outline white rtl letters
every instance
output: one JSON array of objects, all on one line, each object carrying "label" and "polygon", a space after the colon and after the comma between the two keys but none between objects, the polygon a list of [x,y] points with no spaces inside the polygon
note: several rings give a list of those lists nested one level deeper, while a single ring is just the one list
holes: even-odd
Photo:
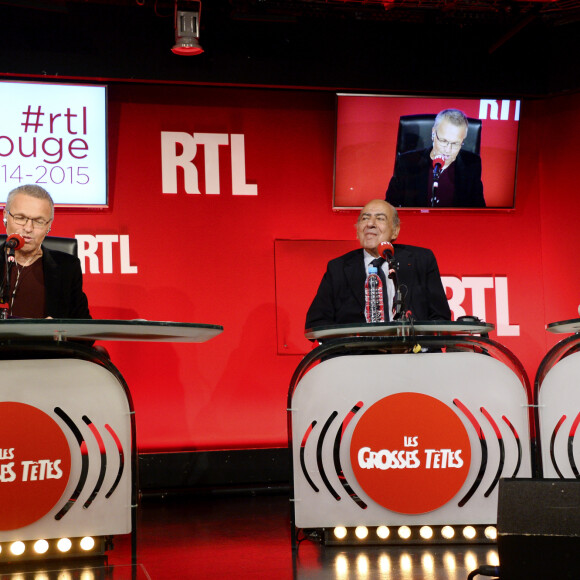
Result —
[{"label": "white rtl letters", "polygon": [[182,132],[161,132],[162,190],[164,194],[177,194],[178,168],[183,169],[184,187],[187,194],[200,194],[198,168],[193,163],[196,157],[198,144],[204,147],[204,157],[205,195],[217,195],[221,194],[220,179],[220,156],[219,147],[230,145],[231,159],[232,195],[254,196],[258,194],[257,185],[246,183],[245,149],[245,138],[243,134],[201,133],[190,134]]},{"label": "white rtl letters", "polygon": [[490,322],[486,316],[486,290],[495,288],[496,330],[498,336],[520,336],[520,326],[509,322],[509,302],[507,277],[465,277],[461,278],[446,276],[441,279],[445,288],[451,289],[452,294],[448,301],[455,320],[460,316],[466,315],[464,304],[467,289],[471,290],[472,305],[471,313],[486,322]]},{"label": "white rtl letters", "polygon": [[482,320],[486,321],[487,317],[486,313],[485,298],[485,289],[492,289],[494,285],[494,281],[492,277],[463,277],[462,281],[464,288],[471,289],[472,299],[472,311],[473,315],[478,317]]},{"label": "white rtl letters", "polygon": [[87,271],[86,265],[87,259],[89,264],[89,272],[92,274],[108,274],[113,273],[113,257],[118,247],[118,253],[120,269],[120,274],[134,274],[138,273],[138,267],[131,264],[129,241],[129,235],[75,235],[78,241],[79,247],[78,253],[83,273]]},{"label": "white rtl letters", "polygon": [[[162,189],[163,193],[172,194],[177,194],[177,168],[180,167],[184,172],[185,191],[189,194],[199,194],[197,168],[191,163],[196,156],[197,148],[196,144],[193,138],[190,134],[182,132],[162,132],[161,145],[162,181]],[[177,153],[177,145],[181,145],[181,153]]]},{"label": "white rtl letters", "polygon": [[[506,121],[509,120],[511,105],[511,101],[507,100],[501,100],[501,110],[497,100],[480,99],[479,119],[486,119]],[[520,111],[520,101],[516,99],[515,103],[513,121],[519,121]]]}]

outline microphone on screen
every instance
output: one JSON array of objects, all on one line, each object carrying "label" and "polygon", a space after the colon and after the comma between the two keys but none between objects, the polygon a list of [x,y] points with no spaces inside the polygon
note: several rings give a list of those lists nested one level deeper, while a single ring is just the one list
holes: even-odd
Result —
[{"label": "microphone on screen", "polygon": [[445,160],[442,156],[438,156],[433,159],[433,177],[434,187],[438,187],[438,183],[444,164],[445,164]]},{"label": "microphone on screen", "polygon": [[25,241],[22,235],[14,233],[8,236],[5,243],[5,248],[13,250],[17,250],[24,246]]}]

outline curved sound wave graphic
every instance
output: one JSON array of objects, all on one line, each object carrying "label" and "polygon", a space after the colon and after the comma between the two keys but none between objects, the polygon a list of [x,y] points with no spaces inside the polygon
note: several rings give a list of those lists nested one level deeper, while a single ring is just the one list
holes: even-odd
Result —
[{"label": "curved sound wave graphic", "polygon": [[[363,403],[358,401],[347,414],[339,426],[335,435],[333,447],[333,462],[335,471],[340,482],[349,497],[362,509],[366,509],[367,505],[354,491],[347,479],[342,468],[340,457],[340,449],[343,439],[343,435],[348,425],[357,413],[362,407]],[[316,455],[317,465],[320,476],[326,487],[331,494],[337,501],[341,501],[341,497],[331,484],[326,473],[326,469],[323,462],[323,447],[326,436],[332,424],[338,415],[338,411],[333,411],[326,421],[320,433],[316,442]],[[305,451],[306,445],[318,421],[314,420],[307,429],[302,439],[300,449],[300,463],[303,475],[311,487],[315,492],[319,492],[319,489],[311,478],[306,466],[305,459]]]},{"label": "curved sound wave graphic", "polygon": [[[490,496],[496,488],[506,467],[506,444],[499,424],[485,407],[480,407],[479,411],[496,436],[490,441],[486,438],[482,424],[471,410],[457,398],[452,402],[472,425],[477,435],[481,449],[481,459],[477,474],[473,483],[467,492],[458,503],[458,507],[464,507],[476,493],[480,486],[489,467],[490,458],[489,447],[496,440],[498,448],[498,459],[497,464],[492,482],[483,494],[486,498]],[[301,471],[311,488],[317,493],[321,491],[313,480],[306,466],[306,447],[309,442],[316,447],[316,462],[318,473],[327,490],[337,501],[341,501],[342,497],[332,485],[328,476],[328,468],[324,464],[323,448],[327,437],[332,426],[337,421],[338,411],[333,411],[326,419],[321,430],[317,432],[316,428],[318,421],[314,420],[310,423],[302,438],[299,452]],[[332,451],[333,466],[339,481],[348,496],[362,509],[367,509],[367,505],[354,490],[344,473],[340,459],[341,447],[344,441],[344,434],[348,425],[364,406],[363,401],[358,401],[345,416],[336,430]],[[517,450],[516,465],[509,477],[516,477],[520,469],[523,456],[522,446],[519,434],[508,418],[504,415],[500,418],[508,428],[508,433],[512,436]],[[580,422],[580,412],[573,428],[574,433]]]},{"label": "curved sound wave graphic", "polygon": [[[567,456],[570,467],[576,479],[580,479],[580,472],[578,469],[574,456],[574,443],[578,426],[580,423],[580,413],[578,413],[573,421],[567,437]],[[567,418],[567,415],[562,415],[553,430],[550,439],[550,456],[552,464],[558,476],[563,479],[565,477],[557,462],[556,455],[557,436]]]},{"label": "curved sound wave graphic", "polygon": [[[488,442],[486,438],[482,427],[472,412],[458,399],[454,399],[453,402],[469,421],[473,426],[478,436],[481,447],[481,461],[478,473],[473,484],[464,497],[458,503],[459,507],[463,507],[473,496],[479,487],[488,468],[489,456],[488,449]],[[504,438],[498,424],[489,411],[484,407],[480,407],[480,411],[491,427],[495,435],[497,441],[499,458],[494,477],[491,484],[484,493],[484,497],[489,497],[497,486],[505,468],[506,455]],[[513,436],[517,451],[516,465],[510,477],[516,477],[521,465],[523,455],[521,442],[518,432],[508,418],[504,415],[502,419],[509,429],[509,431]]]},{"label": "curved sound wave graphic", "polygon": [[75,504],[86,483],[89,467],[89,458],[85,441],[83,435],[74,422],[60,407],[55,407],[54,411],[64,422],[71,431],[77,441],[81,455],[81,472],[76,486],[71,496],[55,516],[56,521],[62,519],[66,514]]},{"label": "curved sound wave graphic", "polygon": [[331,424],[339,413],[335,410],[326,421],[323,427],[318,441],[316,453],[317,464],[320,475],[325,485],[331,494],[337,501],[342,500],[340,496],[332,486],[329,481],[323,464],[323,456],[322,452],[324,440]]},{"label": "curved sound wave graphic", "polygon": [[365,509],[367,508],[367,504],[356,494],[346,477],[343,471],[340,459],[340,447],[343,440],[343,435],[348,425],[354,417],[363,406],[363,402],[359,402],[352,407],[351,411],[347,414],[342,423],[337,431],[334,442],[333,453],[333,457],[335,469],[338,479],[349,496],[360,508]]},{"label": "curved sound wave graphic", "polygon": [[580,478],[580,474],[578,470],[574,459],[573,450],[574,440],[577,428],[580,421],[580,413],[578,413],[573,423],[568,437],[567,448],[569,461],[573,472],[576,478]]},{"label": "curved sound wave graphic", "polygon": [[559,477],[563,479],[564,477],[558,466],[555,455],[555,447],[556,437],[562,425],[566,419],[566,415],[563,415],[558,422],[555,427],[552,433],[550,441],[550,455],[553,466]]},{"label": "curved sound wave graphic", "polygon": [[[81,472],[74,490],[69,498],[55,516],[56,521],[62,519],[75,504],[86,485],[92,460],[89,456],[89,448],[82,432],[70,416],[61,407],[55,407],[54,412],[65,424],[73,434],[78,444],[81,457]],[[99,430],[87,415],[83,415],[82,420],[89,429],[97,444],[99,452],[99,465],[97,481],[88,498],[83,505],[84,510],[89,508],[96,498],[101,490],[107,470],[107,452],[105,442]],[[125,460],[125,454],[120,439],[110,425],[106,424],[105,428],[111,437],[119,454],[119,465],[113,485],[105,495],[107,499],[112,496],[120,481],[124,470]]]},{"label": "curved sound wave graphic", "polygon": [[475,480],[465,496],[459,501],[458,506],[463,507],[472,497],[481,483],[486,470],[488,455],[487,444],[483,430],[473,414],[471,412],[462,402],[455,398],[453,402],[463,413],[473,426],[478,436],[481,448],[481,460],[479,469]]}]

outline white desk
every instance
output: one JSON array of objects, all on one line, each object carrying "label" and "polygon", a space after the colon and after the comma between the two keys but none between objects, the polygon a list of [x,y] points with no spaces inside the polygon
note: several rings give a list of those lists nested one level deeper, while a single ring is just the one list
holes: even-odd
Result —
[{"label": "white desk", "polygon": [[135,418],[130,391],[120,372],[105,355],[75,339],[200,343],[217,336],[224,328],[216,325],[148,321],[27,319],[0,321],[0,476],[5,478],[0,485],[0,542],[23,541],[39,539],[97,537],[134,533],[137,498],[137,454],[135,432]]}]

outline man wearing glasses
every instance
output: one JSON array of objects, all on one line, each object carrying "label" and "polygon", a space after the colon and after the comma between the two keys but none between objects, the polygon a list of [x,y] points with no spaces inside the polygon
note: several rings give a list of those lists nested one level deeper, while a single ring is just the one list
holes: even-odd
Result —
[{"label": "man wearing glasses", "polygon": [[468,131],[468,120],[464,113],[455,109],[445,109],[436,116],[431,135],[433,146],[429,149],[411,151],[401,154],[396,161],[394,173],[386,193],[386,200],[396,207],[485,207],[481,175],[482,169],[480,156],[461,149]]},{"label": "man wearing glasses", "polygon": [[41,245],[50,230],[54,217],[54,206],[52,198],[46,190],[36,185],[23,185],[11,191],[8,195],[3,214],[3,221],[8,236],[15,234],[21,235],[25,243],[14,251],[14,261],[10,274],[10,284],[9,291],[5,293],[7,249],[5,243],[0,248],[0,269],[2,294],[7,298],[8,317],[41,318],[67,318],[90,319],[88,300],[82,289],[82,274],[80,262],[76,257],[62,252],[50,251]]}]

